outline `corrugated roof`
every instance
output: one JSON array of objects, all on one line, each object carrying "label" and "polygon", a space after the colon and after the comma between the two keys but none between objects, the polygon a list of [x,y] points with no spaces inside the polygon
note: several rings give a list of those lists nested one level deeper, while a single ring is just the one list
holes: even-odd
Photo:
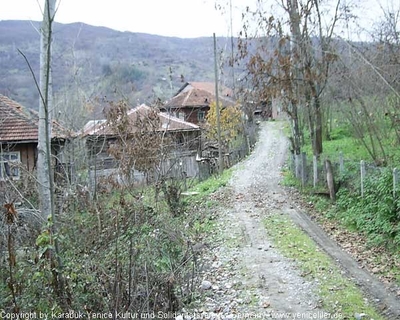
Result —
[{"label": "corrugated roof", "polygon": [[[170,115],[157,111],[158,116],[160,121],[160,127],[157,131],[193,131],[200,130],[199,126],[185,121]],[[112,136],[116,134],[111,128],[107,125],[106,120],[95,120],[87,123],[83,129],[82,136],[90,136],[105,135]],[[131,127],[131,132],[135,132],[135,123],[139,117],[146,117],[149,113],[155,109],[143,104],[139,106],[128,111],[127,115],[128,114]]]},{"label": "corrugated roof", "polygon": [[[187,107],[197,107],[208,106],[211,102],[216,100],[215,91],[215,84],[212,82],[188,82],[183,86],[182,86],[175,96],[170,99],[165,105],[165,108],[174,107],[174,108]],[[232,90],[223,86],[219,89],[220,93],[219,98],[221,104],[226,107],[236,104],[232,97]]]},{"label": "corrugated roof", "polygon": [[[13,142],[36,141],[38,140],[38,119],[39,121],[38,113],[32,110],[25,108],[15,101],[5,96],[0,94],[0,142]],[[66,134],[65,129],[61,127],[62,126],[53,120],[52,138],[65,138]]]}]

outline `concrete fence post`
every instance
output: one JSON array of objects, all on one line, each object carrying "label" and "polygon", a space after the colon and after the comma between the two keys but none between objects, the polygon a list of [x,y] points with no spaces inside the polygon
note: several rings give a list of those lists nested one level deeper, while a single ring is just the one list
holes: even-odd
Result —
[{"label": "concrete fence post", "polygon": [[294,176],[296,175],[296,169],[295,160],[295,156],[296,155],[292,154],[290,156],[290,169]]},{"label": "concrete fence post", "polygon": [[318,159],[316,155],[314,155],[313,158],[313,187],[315,188],[317,186],[318,182]]},{"label": "concrete fence post", "polygon": [[299,154],[295,154],[295,177],[298,179],[302,178],[301,177],[302,168],[301,159],[301,155]]},{"label": "concrete fence post", "polygon": [[365,165],[365,161],[363,160],[361,160],[360,163],[361,180],[361,196],[364,197],[364,185],[366,172]]},{"label": "concrete fence post", "polygon": [[393,170],[393,198],[396,199],[397,197],[397,192],[398,176],[398,170],[399,169],[395,168]]},{"label": "concrete fence post", "polygon": [[330,198],[332,202],[335,202],[336,200],[336,193],[335,186],[333,169],[331,161],[328,159],[325,160],[326,175],[326,179],[329,191]]},{"label": "concrete fence post", "polygon": [[302,187],[305,187],[306,182],[307,168],[307,162],[306,153],[304,152],[302,152],[301,157],[301,175]]}]

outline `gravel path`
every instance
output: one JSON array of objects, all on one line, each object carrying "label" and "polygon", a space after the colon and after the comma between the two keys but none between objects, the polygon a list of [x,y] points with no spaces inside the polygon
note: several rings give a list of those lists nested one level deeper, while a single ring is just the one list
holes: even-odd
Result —
[{"label": "gravel path", "polygon": [[400,314],[399,302],[388,294],[370,274],[357,275],[358,272],[366,272],[357,268],[356,263],[325,235],[326,234],[299,210],[279,183],[281,178],[281,170],[287,156],[288,144],[282,131],[282,123],[278,122],[261,123],[260,138],[255,149],[248,159],[239,165],[228,187],[215,196],[218,201],[227,204],[220,215],[214,244],[204,253],[207,265],[202,276],[201,289],[204,295],[199,299],[198,308],[191,310],[184,310],[189,315],[211,319],[224,318],[239,318],[306,319],[324,319],[335,318],[322,310],[315,292],[316,284],[304,278],[294,263],[281,255],[273,246],[269,239],[262,222],[261,218],[271,212],[288,215],[315,239],[314,240],[329,254],[342,264],[350,277],[360,284],[366,283],[376,285],[371,290],[378,292],[378,297],[372,296],[386,305],[392,319]]}]

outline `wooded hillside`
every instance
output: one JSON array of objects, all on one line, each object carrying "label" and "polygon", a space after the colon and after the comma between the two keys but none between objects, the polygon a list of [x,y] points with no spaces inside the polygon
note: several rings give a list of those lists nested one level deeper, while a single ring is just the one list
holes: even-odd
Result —
[{"label": "wooded hillside", "polygon": [[[190,81],[208,81],[214,78],[213,46],[212,37],[204,38],[185,39],[159,36],[147,34],[115,31],[107,28],[90,26],[82,23],[64,24],[56,23],[54,27],[53,66],[53,83],[56,96],[82,95],[86,101],[106,97],[110,100],[123,97],[136,101],[149,103],[157,98],[166,99],[176,92],[183,80]],[[38,94],[28,67],[18,49],[26,55],[34,71],[38,75],[39,65],[39,23],[24,21],[0,21],[0,93],[9,97],[28,107],[37,108],[38,102]],[[223,46],[228,40],[220,38],[219,45]]]}]

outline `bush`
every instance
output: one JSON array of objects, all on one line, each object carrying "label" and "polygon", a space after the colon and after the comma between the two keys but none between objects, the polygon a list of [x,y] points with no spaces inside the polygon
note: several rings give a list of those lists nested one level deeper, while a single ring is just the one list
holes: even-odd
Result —
[{"label": "bush", "polygon": [[371,244],[378,245],[384,245],[391,248],[399,247],[400,243],[400,232],[399,216],[400,200],[393,198],[393,189],[392,173],[388,168],[366,178],[364,186],[364,198],[359,193],[346,188],[339,190],[337,204],[338,214],[341,220],[347,225],[366,234],[371,242]]},{"label": "bush", "polygon": [[[63,213],[58,215],[58,234],[52,234],[50,221],[26,240],[23,248],[19,242],[12,240],[20,233],[25,233],[25,226],[13,224],[10,229],[9,245],[0,241],[0,248],[5,252],[10,251],[17,262],[10,267],[5,256],[0,259],[0,306],[5,306],[7,313],[16,310],[23,312],[61,312],[72,310],[84,312],[127,311],[140,313],[176,311],[191,301],[197,289],[200,280],[197,276],[199,270],[202,266],[199,257],[193,250],[194,245],[204,240],[205,233],[209,233],[213,226],[213,212],[208,206],[206,195],[215,190],[229,179],[231,171],[227,171],[222,176],[205,181],[198,187],[206,189],[185,207],[181,201],[177,183],[166,184],[167,194],[157,200],[155,192],[152,188],[112,188],[113,192],[98,192],[97,201],[88,201],[81,205],[82,199],[73,193],[65,204]],[[63,266],[55,265],[52,254],[54,238],[58,238]],[[60,270],[64,280],[63,292],[57,291]],[[7,228],[3,227],[3,231],[7,234]]]},{"label": "bush", "polygon": [[329,135],[328,140],[339,140],[344,138],[351,137],[351,133],[349,127],[345,126],[340,126],[342,127],[337,127],[333,129],[332,130]]}]

